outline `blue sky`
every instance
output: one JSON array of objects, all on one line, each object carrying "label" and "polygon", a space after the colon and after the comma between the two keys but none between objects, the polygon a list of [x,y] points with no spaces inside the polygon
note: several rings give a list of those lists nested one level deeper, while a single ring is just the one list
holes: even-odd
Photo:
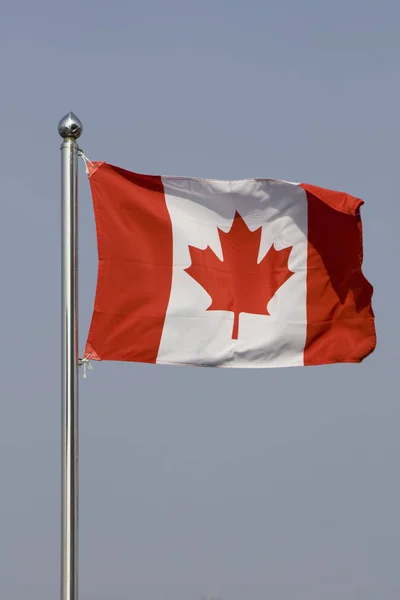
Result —
[{"label": "blue sky", "polygon": [[[398,564],[400,487],[398,469],[400,455],[398,387],[399,336],[398,225],[400,215],[397,192],[400,86],[398,73],[400,5],[393,0],[332,2],[183,0],[107,3],[87,1],[63,3],[24,0],[4,5],[0,29],[2,87],[1,96],[3,142],[0,148],[2,213],[0,239],[2,273],[0,467],[2,479],[0,509],[0,593],[6,600],[51,600],[59,594],[60,445],[60,168],[58,120],[72,109],[85,124],[81,145],[91,160],[104,160],[138,172],[222,178],[272,177],[305,182],[346,191],[364,199],[364,272],[375,288],[378,348],[362,365],[241,372],[109,363],[96,364],[88,379],[81,382],[80,581],[82,599],[199,600],[211,592],[226,600],[331,600],[397,600],[400,593]],[[88,184],[81,165],[80,182],[80,334],[83,347],[92,310],[97,264],[94,224]]]}]

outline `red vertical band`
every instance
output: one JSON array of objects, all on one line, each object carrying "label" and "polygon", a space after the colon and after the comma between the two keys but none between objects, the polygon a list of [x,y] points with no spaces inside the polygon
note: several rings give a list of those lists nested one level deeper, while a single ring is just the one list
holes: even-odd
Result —
[{"label": "red vertical band", "polygon": [[165,199],[161,177],[140,175],[103,163],[97,163],[90,176],[98,243],[99,268],[94,310],[87,343],[85,355],[95,360],[112,360],[146,362],[156,362],[169,300],[172,281],[172,226]]},{"label": "red vertical band", "polygon": [[301,185],[306,192],[308,203],[308,249],[307,272],[307,336],[304,354],[304,365],[310,365],[343,362],[359,362],[374,350],[376,343],[374,316],[371,304],[373,289],[362,273],[362,262],[363,258],[361,221],[359,211],[362,201],[347,194],[327,190],[306,184]]}]

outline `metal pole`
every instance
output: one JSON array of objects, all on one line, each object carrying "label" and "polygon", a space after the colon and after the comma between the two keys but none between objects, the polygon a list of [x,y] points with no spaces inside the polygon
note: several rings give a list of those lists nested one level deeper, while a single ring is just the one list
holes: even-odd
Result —
[{"label": "metal pole", "polygon": [[61,600],[78,600],[78,252],[77,219],[77,168],[78,146],[76,141],[82,133],[82,124],[76,116],[70,112],[59,122],[58,131],[63,140],[61,147],[62,251],[62,508],[61,587]]}]

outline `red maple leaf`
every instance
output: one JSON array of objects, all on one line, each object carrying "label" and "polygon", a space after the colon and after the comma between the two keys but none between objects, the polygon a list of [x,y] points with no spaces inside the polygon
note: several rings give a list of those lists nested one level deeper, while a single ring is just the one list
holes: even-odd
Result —
[{"label": "red maple leaf", "polygon": [[278,251],[272,246],[262,260],[257,263],[261,239],[262,227],[251,232],[240,215],[236,211],[231,229],[226,233],[218,229],[223,255],[223,262],[218,258],[209,246],[204,250],[189,246],[191,266],[184,270],[205,289],[213,299],[207,310],[226,310],[234,313],[234,321],[232,335],[232,339],[238,339],[239,316],[241,312],[254,314],[269,315],[267,304],[277,291],[294,273],[288,269],[288,261],[292,246]]}]

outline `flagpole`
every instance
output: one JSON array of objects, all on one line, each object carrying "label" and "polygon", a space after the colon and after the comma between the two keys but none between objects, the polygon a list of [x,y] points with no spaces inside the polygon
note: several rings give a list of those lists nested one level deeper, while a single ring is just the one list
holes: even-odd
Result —
[{"label": "flagpole", "polygon": [[82,133],[82,124],[76,116],[70,112],[59,122],[58,131],[63,140],[61,147],[61,194],[62,216],[62,348],[62,489],[61,510],[62,514],[61,545],[61,600],[78,600],[78,231],[77,213],[78,177],[77,161],[79,148],[76,141]]}]

